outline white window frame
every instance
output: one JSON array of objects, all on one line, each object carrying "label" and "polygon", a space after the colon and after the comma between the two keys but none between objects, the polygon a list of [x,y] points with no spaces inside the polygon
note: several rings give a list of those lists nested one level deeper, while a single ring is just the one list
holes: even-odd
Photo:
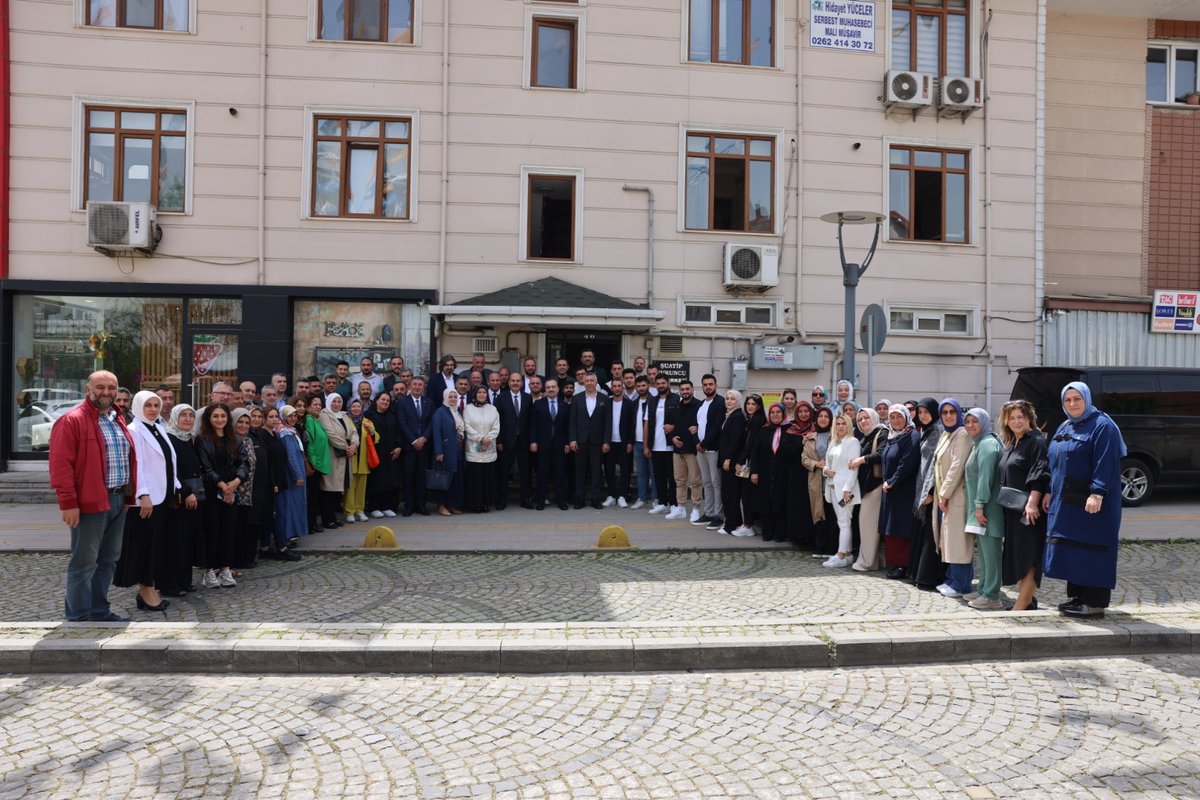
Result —
[{"label": "white window frame", "polygon": [[[540,3],[536,5],[527,4],[525,8],[523,43],[522,87],[529,90],[558,92],[582,92],[586,90],[586,17],[582,3],[577,7],[571,7],[561,3]],[[533,22],[535,18],[547,19],[552,18],[574,20],[576,27],[576,62],[575,67],[576,87],[548,87],[532,85],[532,77],[531,72],[533,56],[532,52]]]},{"label": "white window frame", "polygon": [[[980,338],[980,309],[978,305],[929,303],[892,303],[884,302],[884,309],[888,325],[888,335],[912,337],[944,337],[962,339],[971,339]],[[945,331],[945,318],[946,314],[966,314],[968,331],[962,333]],[[914,316],[914,330],[894,329],[891,324],[891,314],[897,312],[911,312]],[[917,318],[931,318],[936,317],[940,319],[940,327],[938,331],[917,330]]]},{"label": "white window frame", "polygon": [[84,189],[85,107],[99,105],[177,111],[186,114],[185,155],[185,207],[183,211],[159,211],[162,216],[189,216],[193,214],[195,133],[195,101],[136,99],[94,95],[75,95],[72,99],[72,146],[70,196],[71,212],[84,213]]},{"label": "white window frame", "polygon": [[[782,298],[765,298],[743,301],[717,296],[689,296],[677,295],[677,323],[679,327],[776,329],[782,314]],[[772,311],[772,320],[768,323],[753,323],[745,321],[745,313],[748,307],[769,307]],[[686,317],[686,306],[711,306],[713,312],[711,320],[707,322],[689,321]],[[739,322],[720,322],[716,320],[717,310],[737,310],[740,314]]]},{"label": "white window frame", "polygon": [[410,47],[421,46],[423,0],[413,0],[413,41],[409,43],[398,43],[378,41],[368,41],[343,39],[327,40],[319,37],[319,0],[308,0],[308,42],[329,46],[357,46]]},{"label": "white window frame", "polygon": [[765,66],[714,61],[690,61],[690,12],[691,0],[681,0],[680,57],[681,65],[761,71],[783,71],[785,54],[783,46],[784,18],[784,8],[785,0],[775,0],[772,37],[773,41],[772,66]]},{"label": "white window frame", "polygon": [[[1186,103],[1178,102],[1172,99],[1177,95],[1175,88],[1175,53],[1177,49],[1188,49],[1200,51],[1200,41],[1160,40],[1149,40],[1146,46],[1147,50],[1154,48],[1166,49],[1168,53],[1167,70],[1167,100],[1151,100],[1146,98],[1147,105],[1155,106],[1186,107]],[[1197,86],[1189,91],[1200,91],[1200,70],[1198,68]],[[1144,86],[1143,94],[1147,93]]]},{"label": "white window frame", "polygon": [[[584,191],[584,172],[582,168],[523,165],[520,168],[519,198],[518,247],[518,261],[524,263],[548,265],[571,265],[583,263]],[[529,179],[533,176],[561,176],[574,178],[574,201],[573,217],[574,223],[572,251],[574,256],[570,259],[529,258],[528,253],[528,208]]]},{"label": "white window frame", "polygon": [[[884,136],[882,185],[884,218],[881,240],[900,245],[922,247],[982,248],[982,241],[980,222],[980,213],[978,209],[981,174],[979,144],[967,141]],[[969,164],[968,172],[969,182],[967,202],[969,215],[967,234],[969,242],[954,242],[901,239],[891,239],[890,234],[890,151],[893,146],[915,147],[941,150],[959,150],[968,152]]]},{"label": "white window frame", "polygon": [[[303,156],[301,174],[300,219],[338,224],[353,223],[411,224],[418,221],[419,198],[420,112],[416,109],[387,109],[346,106],[304,106]],[[409,183],[409,218],[375,218],[316,216],[312,212],[312,190],[315,116],[364,116],[380,118],[407,118],[410,124]]]},{"label": "white window frame", "polygon": [[88,30],[109,32],[118,31],[129,31],[147,34],[162,34],[175,36],[184,35],[195,35],[197,31],[197,7],[201,0],[189,0],[188,13],[188,29],[184,31],[176,31],[131,27],[109,27],[89,25],[87,21],[87,0],[73,0],[74,6],[74,27]]},{"label": "white window frame", "polygon": [[[711,237],[715,236],[726,239],[733,237],[776,237],[780,235],[783,223],[785,182],[783,148],[785,130],[778,128],[685,122],[679,124],[677,150],[677,232]],[[768,232],[690,229],[686,227],[687,152],[687,137],[689,133],[703,134],[708,133],[764,137],[774,137],[774,170],[773,223],[772,230]]]}]

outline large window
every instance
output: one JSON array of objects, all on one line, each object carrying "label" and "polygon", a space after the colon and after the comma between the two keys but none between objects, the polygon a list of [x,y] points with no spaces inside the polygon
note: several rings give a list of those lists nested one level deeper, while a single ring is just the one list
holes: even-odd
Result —
[{"label": "large window", "polygon": [[1146,99],[1150,102],[1185,102],[1189,95],[1200,89],[1198,65],[1199,44],[1172,44],[1152,45],[1147,48],[1146,69]]},{"label": "large window", "polygon": [[414,0],[318,0],[319,15],[318,24],[318,38],[325,40],[380,42],[399,44],[411,44],[414,40]]},{"label": "large window", "polygon": [[410,219],[409,184],[413,125],[411,118],[371,118],[352,116],[314,116],[312,216],[393,219]]},{"label": "large window", "polygon": [[85,0],[86,25],[100,27],[120,27],[183,32],[189,30],[189,0]]},{"label": "large window", "polygon": [[774,65],[774,38],[775,0],[690,0],[688,61],[728,63],[770,67]]},{"label": "large window", "polygon": [[769,232],[774,230],[773,208],[775,137],[692,132],[686,134],[686,228],[694,230]]},{"label": "large window", "polygon": [[890,212],[890,239],[906,240],[968,243],[969,204],[969,154],[965,151],[936,149],[912,146],[891,146],[890,151],[890,181],[889,190]]},{"label": "large window", "polygon": [[535,17],[532,21],[530,50],[531,60],[530,86],[546,88],[577,88],[577,62],[578,20],[566,17]]},{"label": "large window", "polygon": [[543,259],[574,260],[575,218],[575,175],[539,175],[528,175],[527,259]]},{"label": "large window", "polygon": [[939,76],[968,76],[969,42],[969,0],[894,0],[892,7],[891,60],[893,69],[918,71]]},{"label": "large window", "polygon": [[105,201],[150,202],[161,211],[184,212],[186,207],[187,143],[187,114],[185,110],[92,106],[84,106],[84,200]]}]

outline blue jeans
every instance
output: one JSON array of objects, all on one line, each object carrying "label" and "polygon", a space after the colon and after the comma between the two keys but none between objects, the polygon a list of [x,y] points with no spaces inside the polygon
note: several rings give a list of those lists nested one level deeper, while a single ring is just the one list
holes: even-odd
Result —
[{"label": "blue jeans", "polygon": [[966,594],[972,592],[972,581],[974,576],[973,563],[967,564],[951,564],[947,566],[946,579],[945,583],[960,593]]},{"label": "blue jeans", "polygon": [[80,514],[78,526],[71,529],[71,557],[67,571],[65,605],[65,618],[69,621],[101,620],[110,613],[108,593],[121,550],[126,510],[124,503],[124,489],[109,493],[110,510],[104,512],[89,514]]},{"label": "blue jeans", "polygon": [[635,442],[633,455],[637,476],[638,489],[637,500],[650,501],[653,495],[653,473],[651,459],[644,455],[642,442]]}]

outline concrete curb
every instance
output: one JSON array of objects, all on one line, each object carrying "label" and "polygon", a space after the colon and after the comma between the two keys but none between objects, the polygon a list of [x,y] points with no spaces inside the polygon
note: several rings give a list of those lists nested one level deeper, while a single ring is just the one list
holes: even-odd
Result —
[{"label": "concrete curb", "polygon": [[960,629],[939,632],[833,633],[826,636],[671,636],[608,638],[468,638],[352,639],[124,638],[110,626],[78,626],[76,638],[38,638],[23,635],[0,641],[0,674],[163,672],[243,674],[283,673],[300,674],[459,674],[463,673],[520,674],[802,669],[902,665],[972,661],[1019,661],[1053,657],[1123,656],[1174,653],[1200,653],[1200,623],[1162,624],[1139,621],[1126,624],[1025,625],[1010,630]]}]

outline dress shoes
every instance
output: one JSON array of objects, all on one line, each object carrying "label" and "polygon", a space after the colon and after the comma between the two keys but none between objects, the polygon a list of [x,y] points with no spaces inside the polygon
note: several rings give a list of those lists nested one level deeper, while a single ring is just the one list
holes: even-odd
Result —
[{"label": "dress shoes", "polygon": [[404,517],[411,517],[414,513],[412,509],[405,509],[402,513],[403,518]]},{"label": "dress shoes", "polygon": [[886,574],[886,578],[894,580],[903,579],[905,576],[905,568],[896,566],[889,569]]},{"label": "dress shoes", "polygon": [[577,510],[583,509],[585,506],[585,504],[581,502],[577,502],[574,507]]},{"label": "dress shoes", "polygon": [[591,505],[592,508],[598,510],[602,510],[605,506],[600,502],[593,502]]},{"label": "dress shoes", "polygon": [[1093,607],[1085,603],[1076,601],[1076,602],[1068,604],[1061,608],[1061,613],[1068,616],[1082,618],[1102,618],[1106,612],[1103,608]]},{"label": "dress shoes", "polygon": [[139,610],[150,612],[164,612],[171,605],[168,600],[160,598],[159,604],[155,605],[150,604],[139,594],[137,597],[137,606]]},{"label": "dress shoes", "polygon": [[427,507],[423,507],[416,509],[417,513],[423,516],[429,516],[430,512]]},{"label": "dress shoes", "polygon": [[558,508],[565,511],[569,509],[568,503],[562,502],[558,503]]},{"label": "dress shoes", "polygon": [[538,502],[536,506],[536,510],[540,511],[544,510],[546,506],[546,502]]},{"label": "dress shoes", "polygon": [[531,501],[526,500],[521,502],[521,507],[523,508],[532,510],[534,507]]},{"label": "dress shoes", "polygon": [[320,525],[314,525],[310,531],[310,533],[319,533],[324,532],[325,529]]},{"label": "dress shoes", "polygon": [[96,622],[115,622],[126,623],[131,621],[129,618],[123,617],[110,611],[107,614],[101,617],[90,620]]}]

